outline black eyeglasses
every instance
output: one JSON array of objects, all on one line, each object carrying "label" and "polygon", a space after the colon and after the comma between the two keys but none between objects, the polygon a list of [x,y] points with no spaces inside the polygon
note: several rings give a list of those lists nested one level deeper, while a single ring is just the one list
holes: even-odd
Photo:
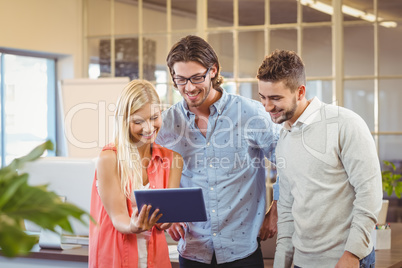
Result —
[{"label": "black eyeglasses", "polygon": [[203,75],[196,75],[189,78],[180,77],[178,78],[173,78],[174,83],[177,85],[186,85],[189,80],[192,84],[199,84],[204,82],[206,77],[209,72],[211,68],[212,67],[208,68],[205,74]]}]

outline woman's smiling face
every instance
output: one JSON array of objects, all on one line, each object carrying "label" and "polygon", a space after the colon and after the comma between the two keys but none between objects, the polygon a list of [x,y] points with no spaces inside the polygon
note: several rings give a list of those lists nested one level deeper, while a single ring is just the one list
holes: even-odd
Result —
[{"label": "woman's smiling face", "polygon": [[151,104],[147,103],[145,105],[130,116],[130,128],[131,140],[136,143],[138,143],[138,147],[146,144],[150,144],[154,142],[162,124],[162,120],[161,115],[160,106],[155,104]]}]

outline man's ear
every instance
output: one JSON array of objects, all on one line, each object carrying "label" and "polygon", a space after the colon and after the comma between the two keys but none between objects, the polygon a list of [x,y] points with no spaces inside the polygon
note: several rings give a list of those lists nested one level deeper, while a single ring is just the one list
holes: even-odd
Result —
[{"label": "man's ear", "polygon": [[217,70],[216,64],[215,63],[211,68],[210,72],[211,74],[211,78],[214,78],[216,76],[218,68]]},{"label": "man's ear", "polygon": [[305,97],[306,91],[305,85],[302,85],[297,89],[298,93],[298,100],[301,100]]}]

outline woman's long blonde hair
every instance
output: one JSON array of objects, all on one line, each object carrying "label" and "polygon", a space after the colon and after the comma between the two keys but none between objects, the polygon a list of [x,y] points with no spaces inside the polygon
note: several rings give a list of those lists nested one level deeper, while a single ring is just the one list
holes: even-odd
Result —
[{"label": "woman's long blonde hair", "polygon": [[133,189],[139,189],[142,184],[142,170],[141,159],[135,142],[131,139],[130,126],[130,116],[147,104],[155,104],[160,105],[160,99],[154,87],[150,82],[143,80],[134,80],[125,86],[118,100],[115,115],[114,140],[117,151],[117,166],[121,182],[121,188],[126,197],[130,197],[130,191]]}]

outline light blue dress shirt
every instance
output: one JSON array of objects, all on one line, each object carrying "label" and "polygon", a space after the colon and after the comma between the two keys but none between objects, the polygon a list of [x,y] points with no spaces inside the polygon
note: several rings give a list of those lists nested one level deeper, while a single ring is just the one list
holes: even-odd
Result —
[{"label": "light blue dress shirt", "polygon": [[[189,111],[187,104],[184,100],[172,106],[163,113],[163,125],[155,142],[175,151],[182,155],[184,163],[181,181],[181,187],[202,187],[207,213],[208,221],[187,223],[185,240],[179,239],[178,251],[183,258],[210,264],[214,251],[218,264],[229,262],[244,258],[252,254],[258,248],[257,237],[265,215],[266,203],[266,173],[264,155],[273,163],[275,158],[275,149],[281,126],[273,123],[261,103],[241,96],[229,94],[222,89],[222,97],[211,106],[206,137],[203,136],[195,123],[195,114]],[[274,186],[274,199],[278,199],[278,187]]]}]

